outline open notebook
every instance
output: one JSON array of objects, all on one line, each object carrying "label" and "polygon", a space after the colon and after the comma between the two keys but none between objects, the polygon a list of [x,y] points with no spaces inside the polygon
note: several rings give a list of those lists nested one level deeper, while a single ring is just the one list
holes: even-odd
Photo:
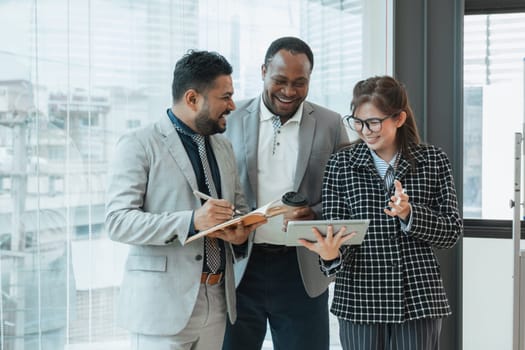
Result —
[{"label": "open notebook", "polygon": [[241,222],[246,226],[260,222],[272,217],[286,213],[291,207],[282,203],[282,199],[278,199],[270,202],[265,205],[254,210],[246,214],[232,218],[232,219],[200,232],[188,238],[185,242],[186,244],[203,237],[213,232],[230,226],[234,226]]}]

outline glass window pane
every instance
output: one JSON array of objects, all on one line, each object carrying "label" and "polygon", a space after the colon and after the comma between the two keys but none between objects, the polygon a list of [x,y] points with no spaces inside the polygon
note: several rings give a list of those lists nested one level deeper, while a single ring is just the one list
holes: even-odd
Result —
[{"label": "glass window pane", "polygon": [[[525,43],[525,13],[514,14],[478,15],[465,16],[464,29],[464,218],[512,220],[513,212],[508,202],[514,196],[514,134],[522,131],[524,119],[523,102]],[[513,283],[512,242],[507,239],[464,238],[463,244],[463,346],[465,350],[486,350],[498,348],[512,348]]]},{"label": "glass window pane", "polygon": [[[189,48],[215,50],[225,55],[232,63],[236,101],[259,94],[262,87],[260,69],[267,46],[277,37],[287,35],[300,36],[311,45],[316,57],[308,99],[344,114],[348,113],[352,87],[357,80],[370,75],[390,73],[391,67],[391,29],[391,1],[345,0],[341,1],[295,0],[244,1],[238,0],[190,0],[116,1],[23,0],[0,2],[0,289],[2,296],[0,307],[0,349],[58,349],[81,350],[88,344],[103,344],[100,348],[127,349],[127,333],[115,324],[116,302],[128,247],[108,240],[104,231],[104,198],[107,169],[116,139],[126,131],[146,125],[162,117],[171,103],[171,82],[174,62]],[[338,347],[337,330],[333,329],[334,346]]]},{"label": "glass window pane", "polygon": [[512,219],[512,212],[507,204],[513,196],[514,172],[514,132],[521,132],[524,119],[523,102],[525,43],[525,14],[479,15],[465,16],[464,31],[464,212],[464,218],[501,219]]}]

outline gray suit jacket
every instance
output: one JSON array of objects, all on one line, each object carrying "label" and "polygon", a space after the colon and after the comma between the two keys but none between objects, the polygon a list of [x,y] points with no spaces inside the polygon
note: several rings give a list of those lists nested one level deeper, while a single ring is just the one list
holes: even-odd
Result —
[{"label": "gray suit jacket", "polygon": [[[323,107],[304,101],[303,114],[299,130],[299,151],[294,182],[294,189],[307,197],[310,205],[320,220],[322,214],[321,191],[325,167],[331,154],[335,152],[341,144],[348,142],[348,137],[340,115]],[[228,118],[226,135],[230,140],[234,148],[240,179],[248,204],[252,208],[257,208],[257,162],[259,127],[259,97],[238,103],[237,108]],[[305,290],[309,296],[316,297],[325,291],[328,285],[333,280],[324,276],[319,267],[318,256],[303,247],[297,247],[298,261]],[[239,284],[247,265],[248,258],[238,262],[235,266],[236,283]],[[250,254],[253,243],[253,234],[249,240],[248,254]]]},{"label": "gray suit jacket", "polygon": [[[167,115],[159,121],[151,125],[123,136],[118,142],[108,181],[105,225],[110,238],[130,246],[121,287],[117,323],[133,332],[155,335],[174,335],[184,328],[190,317],[197,299],[204,258],[203,240],[197,240],[183,247],[189,231],[193,210],[201,206],[200,200],[191,192],[198,187],[196,177],[185,148]],[[241,190],[231,145],[222,135],[212,135],[210,140],[220,170],[222,196],[241,210],[247,210]],[[226,244],[225,292],[228,312],[232,324],[236,318],[233,266],[233,251],[230,244]]]}]

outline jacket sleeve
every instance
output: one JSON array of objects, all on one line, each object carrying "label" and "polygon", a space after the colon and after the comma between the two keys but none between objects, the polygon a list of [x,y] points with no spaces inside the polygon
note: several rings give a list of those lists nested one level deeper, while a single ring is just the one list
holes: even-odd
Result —
[{"label": "jacket sleeve", "polygon": [[[131,133],[123,136],[117,143],[114,158],[109,172],[106,203],[105,227],[110,239],[124,243],[142,245],[163,245],[168,244],[177,239],[181,242],[184,242],[189,231],[191,222],[192,210],[168,211],[156,213],[148,212],[144,210],[145,199],[148,193],[148,187],[157,186],[161,184],[152,184],[148,182],[152,165],[151,154],[146,150],[146,146],[135,133]],[[170,191],[166,187],[164,191]]]},{"label": "jacket sleeve", "polygon": [[435,176],[437,183],[435,189],[431,195],[431,200],[430,204],[422,204],[415,202],[411,202],[412,208],[412,225],[408,234],[414,238],[425,242],[437,248],[450,248],[454,246],[463,232],[463,223],[459,212],[451,165],[445,153],[438,150],[436,154],[436,161],[433,167],[437,174],[427,176]]}]

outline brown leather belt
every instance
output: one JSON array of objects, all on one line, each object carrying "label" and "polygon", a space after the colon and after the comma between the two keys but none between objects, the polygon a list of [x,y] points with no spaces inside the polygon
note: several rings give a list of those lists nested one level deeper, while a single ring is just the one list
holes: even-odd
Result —
[{"label": "brown leather belt", "polygon": [[201,275],[201,284],[214,285],[221,283],[223,279],[224,273],[215,273],[217,274],[203,272]]}]

